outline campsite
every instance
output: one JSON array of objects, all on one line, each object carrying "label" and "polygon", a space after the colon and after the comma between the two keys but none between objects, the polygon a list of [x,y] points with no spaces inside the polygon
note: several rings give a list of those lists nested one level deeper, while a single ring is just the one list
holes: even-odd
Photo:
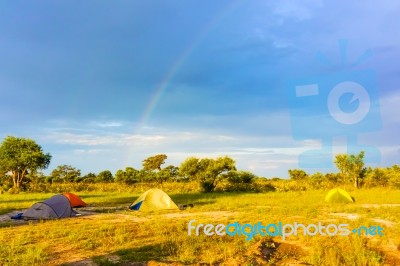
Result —
[{"label": "campsite", "polygon": [[0,266],[355,266],[400,266],[400,33],[400,1],[244,0],[194,1],[99,0],[73,1],[60,0],[26,1],[1,1],[0,14]]},{"label": "campsite", "polygon": [[[22,193],[14,195],[1,194],[0,265],[85,265],[245,265],[395,265],[399,264],[400,229],[399,224],[400,216],[399,191],[391,189],[347,189],[356,200],[355,204],[334,204],[326,202],[325,198],[329,190],[280,191],[261,193],[202,193],[193,189],[197,184],[185,183],[187,193],[174,190],[174,184],[167,183],[163,186],[165,191],[177,205],[181,204],[192,203],[193,207],[182,210],[177,209],[148,212],[133,211],[128,209],[151,185],[139,187],[119,188],[120,192],[102,191],[76,192],[89,206],[75,209],[81,216],[52,220],[13,222],[7,214],[12,210],[29,209],[35,202],[49,199],[56,193]],[[348,237],[330,237],[292,236],[283,241],[276,237],[257,237],[247,242],[244,237],[208,236],[189,237],[187,233],[187,223],[194,219],[200,223],[224,223],[236,221],[253,223],[257,221],[290,223],[294,222],[311,223],[317,221],[325,223],[348,223],[351,227],[378,225],[384,228],[384,237],[370,237],[353,235]],[[108,189],[113,190],[117,188],[111,184]]]}]

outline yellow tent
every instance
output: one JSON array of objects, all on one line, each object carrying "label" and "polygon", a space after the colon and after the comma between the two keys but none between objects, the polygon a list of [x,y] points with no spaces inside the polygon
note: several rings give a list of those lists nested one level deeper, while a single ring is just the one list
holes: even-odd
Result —
[{"label": "yellow tent", "polygon": [[354,199],[349,195],[349,193],[344,190],[337,188],[330,190],[326,196],[325,199],[326,202],[341,203],[354,203]]},{"label": "yellow tent", "polygon": [[166,193],[159,189],[156,188],[145,191],[128,209],[148,212],[154,211],[165,210],[178,209],[178,207]]}]

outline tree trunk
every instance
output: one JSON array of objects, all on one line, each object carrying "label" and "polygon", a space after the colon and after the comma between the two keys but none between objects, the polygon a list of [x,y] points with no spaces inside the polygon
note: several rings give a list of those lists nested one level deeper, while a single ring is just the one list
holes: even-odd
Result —
[{"label": "tree trunk", "polygon": [[356,188],[358,188],[358,177],[355,177],[354,182],[355,189]]},{"label": "tree trunk", "polygon": [[21,185],[22,181],[22,180],[24,176],[25,171],[22,172],[18,171],[14,171],[16,172],[12,172],[13,186],[13,188],[19,189]]},{"label": "tree trunk", "polygon": [[17,188],[17,173],[16,172],[12,172],[13,187],[13,188]]}]

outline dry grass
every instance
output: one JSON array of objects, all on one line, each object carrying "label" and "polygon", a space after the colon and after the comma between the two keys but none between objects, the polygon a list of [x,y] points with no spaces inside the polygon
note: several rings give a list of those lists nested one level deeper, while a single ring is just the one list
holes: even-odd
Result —
[{"label": "dry grass", "polygon": [[[107,192],[91,192],[81,193],[82,198],[92,206],[88,209],[96,214],[74,218],[17,225],[4,224],[0,229],[0,265],[77,265],[86,263],[96,265],[141,265],[145,262],[152,264],[176,265],[197,264],[248,265],[346,265],[400,265],[399,251],[400,241],[400,207],[395,204],[400,204],[400,192],[395,190],[360,190],[350,192],[357,200],[357,204],[345,205],[326,204],[323,200],[326,191],[317,191],[254,193],[170,194],[176,203],[193,203],[195,207],[182,211],[151,213],[132,212],[125,209],[139,194]],[[289,237],[283,242],[280,237],[269,238],[257,236],[252,241],[246,241],[244,237],[214,236],[187,236],[187,223],[193,219],[202,223],[225,224],[237,221],[241,223],[275,223],[281,221],[285,223],[300,222],[306,224],[322,221],[324,223],[348,223],[351,227],[378,225],[384,227],[384,237],[349,236],[345,237],[311,237],[302,235]],[[28,207],[36,201],[47,198],[53,194],[22,194],[18,195],[1,195],[0,211],[4,212]],[[385,196],[377,196],[376,193],[385,193]]]}]

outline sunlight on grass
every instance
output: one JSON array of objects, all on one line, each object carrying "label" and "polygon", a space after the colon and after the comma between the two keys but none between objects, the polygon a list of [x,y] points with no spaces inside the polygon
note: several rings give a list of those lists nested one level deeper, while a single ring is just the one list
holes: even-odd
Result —
[{"label": "sunlight on grass", "polygon": [[[208,264],[223,263],[234,265],[251,265],[257,259],[268,263],[264,255],[260,254],[260,246],[266,239],[259,236],[248,242],[244,237],[214,236],[187,236],[187,223],[194,218],[199,223],[225,224],[237,221],[241,223],[255,223],[259,221],[265,224],[278,222],[289,223],[299,222],[304,224],[321,222],[325,223],[348,223],[351,228],[378,225],[377,220],[384,230],[384,236],[369,238],[363,236],[335,237],[312,237],[301,235],[288,237],[286,242],[275,236],[274,241],[293,244],[296,248],[277,252],[269,257],[270,263],[279,263],[286,260],[293,260],[314,265],[383,265],[386,258],[382,247],[400,246],[400,207],[392,206],[372,206],[364,204],[394,204],[400,202],[400,191],[371,189],[372,190],[357,190],[350,192],[356,199],[356,204],[328,204],[323,201],[326,191],[317,190],[311,191],[256,193],[214,193],[210,194],[192,193],[186,194],[170,193],[171,198],[178,204],[191,203],[195,206],[184,211],[171,211],[156,213],[144,213],[121,210],[76,218],[32,223],[20,226],[6,225],[0,229],[0,265],[56,265],[91,258],[100,265],[114,265],[106,259],[111,255],[117,257],[121,263],[129,261],[143,262],[151,260],[167,263],[171,262],[185,264],[204,263]],[[78,194],[91,206],[100,207],[128,207],[140,193],[120,192],[82,192]],[[0,213],[27,208],[37,201],[44,200],[55,194],[22,193],[17,195],[0,194]]]}]

